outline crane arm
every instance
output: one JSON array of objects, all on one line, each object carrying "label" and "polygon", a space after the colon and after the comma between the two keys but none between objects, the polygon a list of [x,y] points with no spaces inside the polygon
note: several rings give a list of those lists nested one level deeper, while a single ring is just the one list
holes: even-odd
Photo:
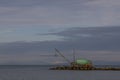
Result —
[{"label": "crane arm", "polygon": [[58,54],[59,52],[59,55],[65,59],[68,63],[72,63],[61,53],[58,49],[55,48],[55,50]]}]

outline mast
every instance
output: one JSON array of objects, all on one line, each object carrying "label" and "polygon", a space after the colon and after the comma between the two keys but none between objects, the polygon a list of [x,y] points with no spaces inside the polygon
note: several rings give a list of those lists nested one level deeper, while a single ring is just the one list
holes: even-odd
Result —
[{"label": "mast", "polygon": [[74,63],[76,59],[75,54],[75,49],[73,47],[73,61]]}]

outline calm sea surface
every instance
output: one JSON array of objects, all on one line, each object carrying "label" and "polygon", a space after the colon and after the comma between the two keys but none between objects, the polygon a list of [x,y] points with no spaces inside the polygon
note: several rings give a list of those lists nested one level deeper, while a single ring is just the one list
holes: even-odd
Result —
[{"label": "calm sea surface", "polygon": [[55,70],[49,70],[49,67],[51,66],[0,66],[0,80],[120,80],[120,71],[73,71],[67,70],[63,71]]}]

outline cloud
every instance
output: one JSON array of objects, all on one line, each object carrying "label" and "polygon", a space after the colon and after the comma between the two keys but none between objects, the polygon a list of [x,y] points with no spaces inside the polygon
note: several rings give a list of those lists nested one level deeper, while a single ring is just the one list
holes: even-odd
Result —
[{"label": "cloud", "polygon": [[[115,27],[91,27],[81,28],[79,27],[66,29],[62,31],[52,33],[44,34],[36,34],[37,36],[42,35],[54,35],[59,37],[60,36],[64,37],[63,40],[59,41],[40,41],[26,42],[20,41],[22,42],[3,43],[0,43],[0,53],[1,57],[3,56],[4,58],[1,58],[4,63],[5,60],[7,65],[7,61],[9,61],[13,64],[14,63],[15,65],[18,61],[18,63],[22,64],[22,63],[25,59],[25,63],[24,64],[28,62],[31,64],[35,62],[36,61],[42,61],[43,63],[52,64],[58,62],[66,62],[60,57],[58,57],[56,58],[52,56],[42,56],[45,55],[54,55],[54,48],[58,48],[66,57],[72,61],[72,51],[74,47],[76,50],[77,59],[78,58],[86,58],[92,60],[96,62],[97,60],[98,62],[100,61],[104,63],[105,62],[118,62],[120,59],[119,60],[120,54],[119,46],[120,48],[119,40],[120,42],[120,29],[119,25],[118,27],[113,26]],[[15,59],[13,61],[12,57],[13,58]],[[15,55],[16,58],[14,58]],[[23,57],[23,61],[22,60]],[[15,60],[16,62],[14,62]],[[36,64],[38,64],[37,62]],[[5,56],[7,57],[4,57]],[[9,57],[11,58],[8,58]],[[54,62],[55,61],[57,62]]]},{"label": "cloud", "polygon": [[[58,40],[42,41],[25,42],[21,42],[5,43],[6,44],[2,43],[1,42],[1,47],[2,45],[1,51],[7,51],[3,49],[2,49],[3,48],[12,49],[10,48],[15,47],[17,48],[12,51],[18,51],[19,53],[23,53],[24,52],[20,52],[28,49],[25,48],[28,48],[30,50],[39,51],[39,49],[49,49],[47,48],[54,49],[55,47],[59,48],[59,45],[62,49],[66,50],[67,49],[71,49],[75,47],[76,48],[82,50],[106,50],[115,51],[119,51],[120,43],[119,45],[120,37],[119,39],[120,35],[120,27],[91,27],[81,28],[77,27],[75,28],[71,28],[58,32],[49,33],[45,34],[38,33],[35,35],[40,36],[53,36],[62,37],[62,40]],[[10,52],[7,49],[8,53]],[[2,46],[5,45],[7,46]],[[62,47],[63,44],[63,49]],[[19,49],[24,49],[22,50]],[[21,50],[19,51],[17,50]]]},{"label": "cloud", "polygon": [[[21,60],[23,54],[24,55],[30,55],[29,57],[25,56],[26,60],[24,59],[26,63],[30,61],[31,54],[34,54],[31,56],[36,56],[32,59],[31,58],[31,63],[38,61],[39,64],[39,60],[44,62],[44,58],[38,59],[37,55],[42,54],[52,54],[55,47],[56,48],[57,48],[64,52],[65,52],[65,56],[66,55],[70,53],[73,47],[74,48],[79,52],[82,54],[77,54],[82,56],[83,57],[89,58],[90,54],[95,56],[94,60],[97,60],[102,61],[100,60],[106,61],[107,56],[108,57],[107,61],[111,61],[111,57],[114,61],[119,61],[120,33],[120,27],[119,29],[120,21],[120,11],[119,9],[120,5],[120,1],[118,0],[33,0],[0,0],[0,39],[1,37],[0,43],[0,54],[6,56],[6,58],[2,60],[1,59],[1,63],[5,61],[5,63],[9,62],[10,60],[10,63],[16,63],[18,62],[21,63],[25,62]],[[12,59],[13,57],[9,58],[10,55],[17,55],[19,54],[16,59]],[[49,59],[45,59],[46,62]],[[104,27],[104,26],[108,26],[109,27]],[[36,58],[37,60],[32,60],[35,59]],[[86,55],[84,54],[87,53]]]},{"label": "cloud", "polygon": [[12,1],[5,0],[1,0],[0,3],[0,24],[8,26],[9,25],[24,25],[28,24],[33,25],[42,25],[66,25],[83,26],[104,26],[115,25],[119,25],[120,17],[119,5],[120,1],[116,0],[38,0],[40,1],[36,0],[32,1],[33,0],[20,0],[22,1],[16,0],[10,0]]},{"label": "cloud", "polygon": [[[60,29],[57,27],[45,26],[41,26],[40,27],[38,26],[27,27],[21,26],[14,27],[16,26],[12,27],[2,27],[4,26],[0,27],[0,39],[1,37],[0,43],[1,43],[5,42],[3,43],[9,42],[24,41],[30,42],[35,41],[47,41],[58,40],[56,41],[62,40],[62,37],[60,37],[53,35],[44,35],[38,36],[35,34],[39,33],[43,33],[52,32],[60,31],[61,29],[60,27]],[[54,30],[56,31],[53,31]]]},{"label": "cloud", "polygon": [[[87,37],[103,38],[120,36],[120,32],[118,31],[120,31],[120,27],[118,26],[110,26],[108,27],[79,27],[69,28],[69,29],[54,33],[50,32],[52,33],[40,34],[43,35],[54,35],[66,37],[69,38],[67,37],[72,37],[73,39],[73,37],[77,38],[80,37],[80,38],[84,37],[88,38]],[[38,34],[39,36],[39,33]]]},{"label": "cloud", "polygon": [[[72,28],[59,32],[55,33],[41,34],[40,35],[54,35],[58,36],[63,37],[63,41],[64,40],[61,44],[63,44],[65,48],[65,50],[68,46],[75,47],[82,50],[106,50],[117,51],[115,50],[119,51],[120,43],[119,45],[120,37],[119,39],[120,35],[120,27],[92,27],[82,28],[78,27],[76,28]],[[40,34],[36,34],[38,35]]]}]

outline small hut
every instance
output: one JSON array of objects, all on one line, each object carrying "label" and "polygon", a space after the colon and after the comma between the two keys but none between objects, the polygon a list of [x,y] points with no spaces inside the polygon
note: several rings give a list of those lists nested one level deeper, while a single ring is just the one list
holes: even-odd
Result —
[{"label": "small hut", "polygon": [[75,62],[73,62],[72,61],[71,66],[76,67],[89,68],[93,67],[92,62],[92,61],[85,59],[79,59],[75,60]]}]

